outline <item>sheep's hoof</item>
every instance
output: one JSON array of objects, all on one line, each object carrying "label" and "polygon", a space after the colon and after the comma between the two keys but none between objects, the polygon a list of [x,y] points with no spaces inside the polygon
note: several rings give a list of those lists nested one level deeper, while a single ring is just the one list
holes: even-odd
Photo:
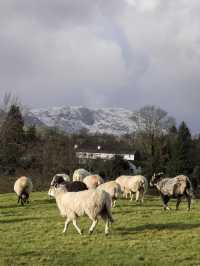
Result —
[{"label": "sheep's hoof", "polygon": [[109,234],[109,232],[105,232],[105,236],[108,236]]},{"label": "sheep's hoof", "polygon": [[93,232],[93,230],[89,230],[89,234],[90,236]]}]

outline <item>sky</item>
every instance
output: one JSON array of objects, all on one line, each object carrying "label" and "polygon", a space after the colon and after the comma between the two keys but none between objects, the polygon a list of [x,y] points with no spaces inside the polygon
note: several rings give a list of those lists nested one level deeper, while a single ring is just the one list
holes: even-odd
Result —
[{"label": "sky", "polygon": [[28,0],[0,0],[0,98],[7,92],[11,92],[19,97],[22,103],[32,108],[59,106],[84,106],[93,108],[106,107],[121,107],[133,110],[137,110],[145,105],[156,105],[167,111],[169,115],[174,116],[179,124],[183,119],[194,133],[200,132],[199,110],[200,98],[200,0],[108,0]]}]

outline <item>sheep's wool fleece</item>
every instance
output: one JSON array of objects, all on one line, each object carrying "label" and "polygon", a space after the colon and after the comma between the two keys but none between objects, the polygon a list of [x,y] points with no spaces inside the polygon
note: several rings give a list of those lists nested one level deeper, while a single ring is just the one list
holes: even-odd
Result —
[{"label": "sheep's wool fleece", "polygon": [[33,186],[31,181],[30,178],[26,177],[27,176],[23,176],[19,178],[18,178],[15,183],[14,186],[14,190],[19,197],[23,191],[29,193],[32,191]]},{"label": "sheep's wool fleece", "polygon": [[187,181],[189,181],[188,177],[183,175],[180,175],[173,178],[165,178],[159,181],[156,185],[158,189],[159,190],[161,191],[163,195],[181,195],[184,193],[186,186]]},{"label": "sheep's wool fleece", "polygon": [[83,181],[86,185],[88,188],[89,189],[93,189],[100,185],[100,184],[104,183],[103,179],[98,175],[88,175],[90,176],[86,176],[83,180]]},{"label": "sheep's wool fleece", "polygon": [[122,176],[118,177],[115,181],[120,185],[122,190],[124,191],[125,187],[126,189],[128,185],[128,181],[130,177],[131,176]]},{"label": "sheep's wool fleece", "polygon": [[110,194],[111,197],[118,197],[121,192],[121,188],[119,184],[115,181],[111,181],[104,183],[100,185],[97,189],[103,190]]},{"label": "sheep's wool fleece", "polygon": [[109,194],[104,191],[92,189],[91,190],[87,190],[78,192],[66,192],[68,193],[59,192],[56,196],[56,201],[61,214],[61,216],[70,218],[71,219],[75,218],[75,216],[82,216],[86,214],[90,217],[96,217],[102,209],[102,208],[108,201],[111,207],[111,199]]},{"label": "sheep's wool fleece", "polygon": [[90,176],[90,172],[86,171],[88,170],[82,169],[78,169],[74,171],[73,176],[73,181],[83,181],[84,177],[88,176],[89,174]]},{"label": "sheep's wool fleece", "polygon": [[134,192],[138,191],[141,187],[142,186],[146,191],[147,186],[147,182],[145,177],[141,175],[137,175],[135,176],[121,176],[116,179],[116,182],[120,184],[120,185],[123,190],[125,189],[132,190],[130,191]]}]

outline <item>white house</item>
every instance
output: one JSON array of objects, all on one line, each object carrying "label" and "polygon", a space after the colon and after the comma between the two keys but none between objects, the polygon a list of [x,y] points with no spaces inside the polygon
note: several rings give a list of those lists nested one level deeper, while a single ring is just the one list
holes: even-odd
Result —
[{"label": "white house", "polygon": [[116,156],[121,156],[124,160],[133,161],[134,161],[134,154],[123,154],[125,153],[119,154],[114,153],[98,152],[90,152],[78,151],[80,152],[76,152],[76,157],[81,160],[96,159],[101,158],[99,159],[105,160],[109,160],[115,157]]}]

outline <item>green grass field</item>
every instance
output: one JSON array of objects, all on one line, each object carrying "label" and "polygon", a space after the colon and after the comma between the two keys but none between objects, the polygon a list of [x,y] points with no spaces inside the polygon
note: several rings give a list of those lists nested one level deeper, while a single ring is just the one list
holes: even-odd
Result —
[{"label": "green grass field", "polygon": [[113,215],[115,222],[112,226],[110,236],[104,236],[104,226],[103,221],[99,222],[93,235],[88,235],[88,229],[91,223],[88,218],[83,217],[79,219],[79,224],[84,231],[84,235],[80,236],[72,225],[69,226],[69,230],[64,235],[62,232],[64,224],[64,220],[60,216],[54,200],[49,201],[46,193],[39,192],[31,193],[31,203],[25,207],[17,206],[16,201],[16,195],[12,193],[0,195],[0,266],[7,265],[85,265],[174,265],[200,265],[200,200],[194,200],[191,212],[187,212],[185,200],[180,206],[180,210],[175,212],[175,201],[170,202],[171,212],[164,212],[161,207],[161,202],[159,198],[147,196],[143,206],[140,206],[127,200],[122,200],[118,201],[117,207],[113,209]]}]

